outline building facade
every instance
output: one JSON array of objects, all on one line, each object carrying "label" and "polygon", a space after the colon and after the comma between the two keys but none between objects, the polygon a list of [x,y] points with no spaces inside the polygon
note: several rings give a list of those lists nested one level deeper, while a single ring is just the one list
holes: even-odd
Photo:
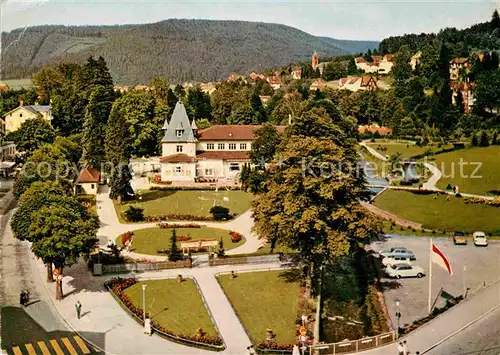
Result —
[{"label": "building facade", "polygon": [[21,126],[25,122],[29,120],[37,118],[41,118],[51,123],[52,119],[53,119],[50,105],[34,105],[24,106],[21,100],[20,106],[14,109],[9,112],[4,116],[5,120],[5,131],[8,133],[17,131]]},{"label": "building facade", "polygon": [[[198,131],[195,121],[190,122],[183,104],[179,101],[175,107],[169,123],[166,119],[163,129],[165,133],[162,140],[161,175],[161,181],[181,181],[192,182],[202,179],[210,181],[217,180],[235,181],[237,180],[243,164],[250,162],[249,155],[254,137],[254,132],[262,126],[254,125],[217,125]],[[278,126],[278,131],[284,131],[284,126]]]},{"label": "building facade", "polygon": [[5,133],[6,135],[5,127],[6,125],[4,120],[0,119],[0,174],[4,176],[11,172],[12,169],[15,165],[15,161],[16,147],[14,142],[10,142],[5,140]]}]

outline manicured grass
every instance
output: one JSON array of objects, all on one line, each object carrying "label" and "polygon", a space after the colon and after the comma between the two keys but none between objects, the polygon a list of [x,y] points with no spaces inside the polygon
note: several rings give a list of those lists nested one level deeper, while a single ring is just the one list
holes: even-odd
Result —
[{"label": "manicured grass", "polygon": [[[500,190],[500,146],[492,146],[488,147],[473,147],[437,155],[434,157],[436,165],[444,175],[438,182],[437,187],[445,189],[448,184],[454,185],[458,185],[460,192],[485,195],[490,194],[492,190]],[[478,171],[473,175],[477,165],[475,162],[482,163]],[[460,162],[462,158],[463,163],[462,168],[463,174],[461,174]],[[476,178],[473,176],[481,176]]]},{"label": "manicured grass", "polygon": [[177,333],[181,333],[189,335],[194,335],[200,326],[208,335],[214,336],[218,335],[217,331],[202,300],[194,281],[186,278],[183,282],[179,282],[175,279],[168,279],[166,280],[151,280],[139,282],[125,290],[125,294],[129,296],[135,305],[142,308],[143,301],[142,296],[142,285],[147,285],[146,292],[146,308],[152,320],[164,327]]},{"label": "manicured grass", "polygon": [[266,329],[271,328],[276,335],[276,342],[286,344],[295,342],[295,325],[298,309],[299,281],[294,270],[282,271],[256,272],[238,274],[235,279],[231,279],[229,275],[220,275],[218,279],[229,300],[236,311],[241,321],[248,331],[254,343],[260,343],[266,339]]},{"label": "manicured grass", "polygon": [[375,206],[392,213],[402,218],[415,222],[422,223],[424,228],[450,231],[460,230],[469,233],[479,230],[496,235],[500,235],[500,208],[478,204],[466,204],[462,198],[453,197],[447,202],[448,195],[419,195],[409,192],[403,191],[387,190],[376,198],[374,202]]},{"label": "manicured grass", "polygon": [[[158,254],[156,250],[165,249],[170,250],[170,240],[172,233],[172,229],[168,228],[163,228],[156,227],[152,228],[141,229],[134,231],[132,250],[134,252],[142,254],[155,255],[165,255],[163,254]],[[218,240],[222,238],[225,250],[230,250],[244,243],[247,239],[243,238],[239,243],[233,243],[228,230],[206,227],[199,228],[180,228],[176,230],[177,236],[185,235],[190,236],[193,240],[200,239],[214,238]],[[120,237],[116,237],[116,242],[118,246],[122,247]],[[179,248],[181,244],[178,242]]]},{"label": "manicured grass", "polygon": [[[144,216],[156,216],[172,214],[178,214],[204,216],[210,216],[209,211],[214,204],[224,206],[230,209],[230,213],[240,214],[250,209],[250,203],[252,199],[252,195],[243,191],[228,191],[221,188],[218,192],[206,190],[197,191],[155,190],[146,190],[140,194],[142,198],[140,201],[131,202],[132,205],[144,208]],[[122,211],[127,210],[127,204],[120,206]]]},{"label": "manicured grass", "polygon": [[391,156],[397,153],[401,153],[402,158],[411,158],[411,157],[423,154],[428,150],[432,152],[436,152],[445,149],[449,149],[453,147],[452,145],[444,145],[440,147],[436,145],[423,146],[421,147],[415,144],[407,143],[369,143],[368,145],[382,154]]}]

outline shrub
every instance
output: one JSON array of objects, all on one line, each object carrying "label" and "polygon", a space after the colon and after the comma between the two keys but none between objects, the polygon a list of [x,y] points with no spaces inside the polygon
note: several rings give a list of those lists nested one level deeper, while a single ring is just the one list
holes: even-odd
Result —
[{"label": "shrub", "polygon": [[375,286],[371,285],[368,287],[367,294],[365,300],[365,312],[368,319],[370,323],[371,329],[374,334],[379,334],[388,331],[387,320],[384,310],[380,302],[377,290]]},{"label": "shrub", "polygon": [[144,219],[144,209],[141,207],[129,206],[126,211],[124,211],[123,215],[127,221],[136,222],[145,220]]},{"label": "shrub", "polygon": [[219,242],[219,248],[217,254],[218,258],[219,256],[220,258],[225,256],[225,252],[223,243],[223,239],[221,238]]},{"label": "shrub", "polygon": [[229,209],[226,207],[217,205],[212,207],[209,211],[215,221],[221,221],[230,219]]},{"label": "shrub", "polygon": [[174,261],[182,260],[183,256],[181,252],[178,248],[177,245],[177,241],[176,230],[174,229],[172,230],[171,241],[171,245],[169,255],[169,261]]},{"label": "shrub", "polygon": [[447,184],[446,189],[447,190],[452,190],[452,188],[453,188],[451,184]]},{"label": "shrub", "polygon": [[163,229],[174,228],[176,229],[181,228],[201,228],[201,225],[193,223],[180,224],[172,223],[168,223],[162,222],[164,223],[159,223],[158,226]]},{"label": "shrub", "polygon": [[229,233],[231,237],[231,240],[233,243],[237,243],[241,241],[243,237],[240,233],[232,231],[230,232]]},{"label": "shrub", "polygon": [[478,144],[481,147],[488,147],[489,145],[489,141],[488,134],[484,130],[480,132]]},{"label": "shrub", "polygon": [[178,242],[187,241],[191,240],[191,237],[186,235],[180,235],[182,236],[177,236],[177,240]]},{"label": "shrub", "polygon": [[185,221],[189,220],[208,221],[212,221],[214,217],[210,216],[200,216],[194,215],[174,214],[170,214],[168,215],[152,216],[148,216],[147,219],[148,222],[158,222],[168,220],[172,220]]}]

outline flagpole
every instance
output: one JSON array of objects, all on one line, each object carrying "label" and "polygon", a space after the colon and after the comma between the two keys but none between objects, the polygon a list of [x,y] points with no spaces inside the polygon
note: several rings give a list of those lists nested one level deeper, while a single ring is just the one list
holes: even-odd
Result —
[{"label": "flagpole", "polygon": [[432,307],[431,302],[431,298],[432,278],[432,238],[429,238],[429,283],[428,281],[429,286],[428,305],[428,309],[429,315],[431,312],[431,307]]}]

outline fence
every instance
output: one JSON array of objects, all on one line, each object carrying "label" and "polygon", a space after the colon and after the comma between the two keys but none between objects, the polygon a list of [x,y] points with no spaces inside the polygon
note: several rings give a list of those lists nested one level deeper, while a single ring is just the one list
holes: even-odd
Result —
[{"label": "fence", "polygon": [[190,259],[180,261],[174,262],[169,262],[167,261],[163,262],[141,263],[128,263],[122,264],[102,265],[102,274],[113,274],[133,272],[139,272],[159,270],[169,269],[186,268],[192,268],[192,260]]},{"label": "fence", "polygon": [[231,265],[240,264],[254,264],[277,263],[290,263],[297,262],[297,258],[295,254],[287,255],[274,254],[270,255],[255,256],[237,257],[228,257],[212,259],[209,260],[209,266]]},{"label": "fence", "polygon": [[310,347],[310,355],[314,355],[315,354],[319,355],[342,354],[358,352],[386,345],[395,342],[395,332],[391,330],[391,332],[378,335],[371,337],[366,337],[361,339],[350,341],[345,341],[336,343],[322,344],[317,344]]}]

